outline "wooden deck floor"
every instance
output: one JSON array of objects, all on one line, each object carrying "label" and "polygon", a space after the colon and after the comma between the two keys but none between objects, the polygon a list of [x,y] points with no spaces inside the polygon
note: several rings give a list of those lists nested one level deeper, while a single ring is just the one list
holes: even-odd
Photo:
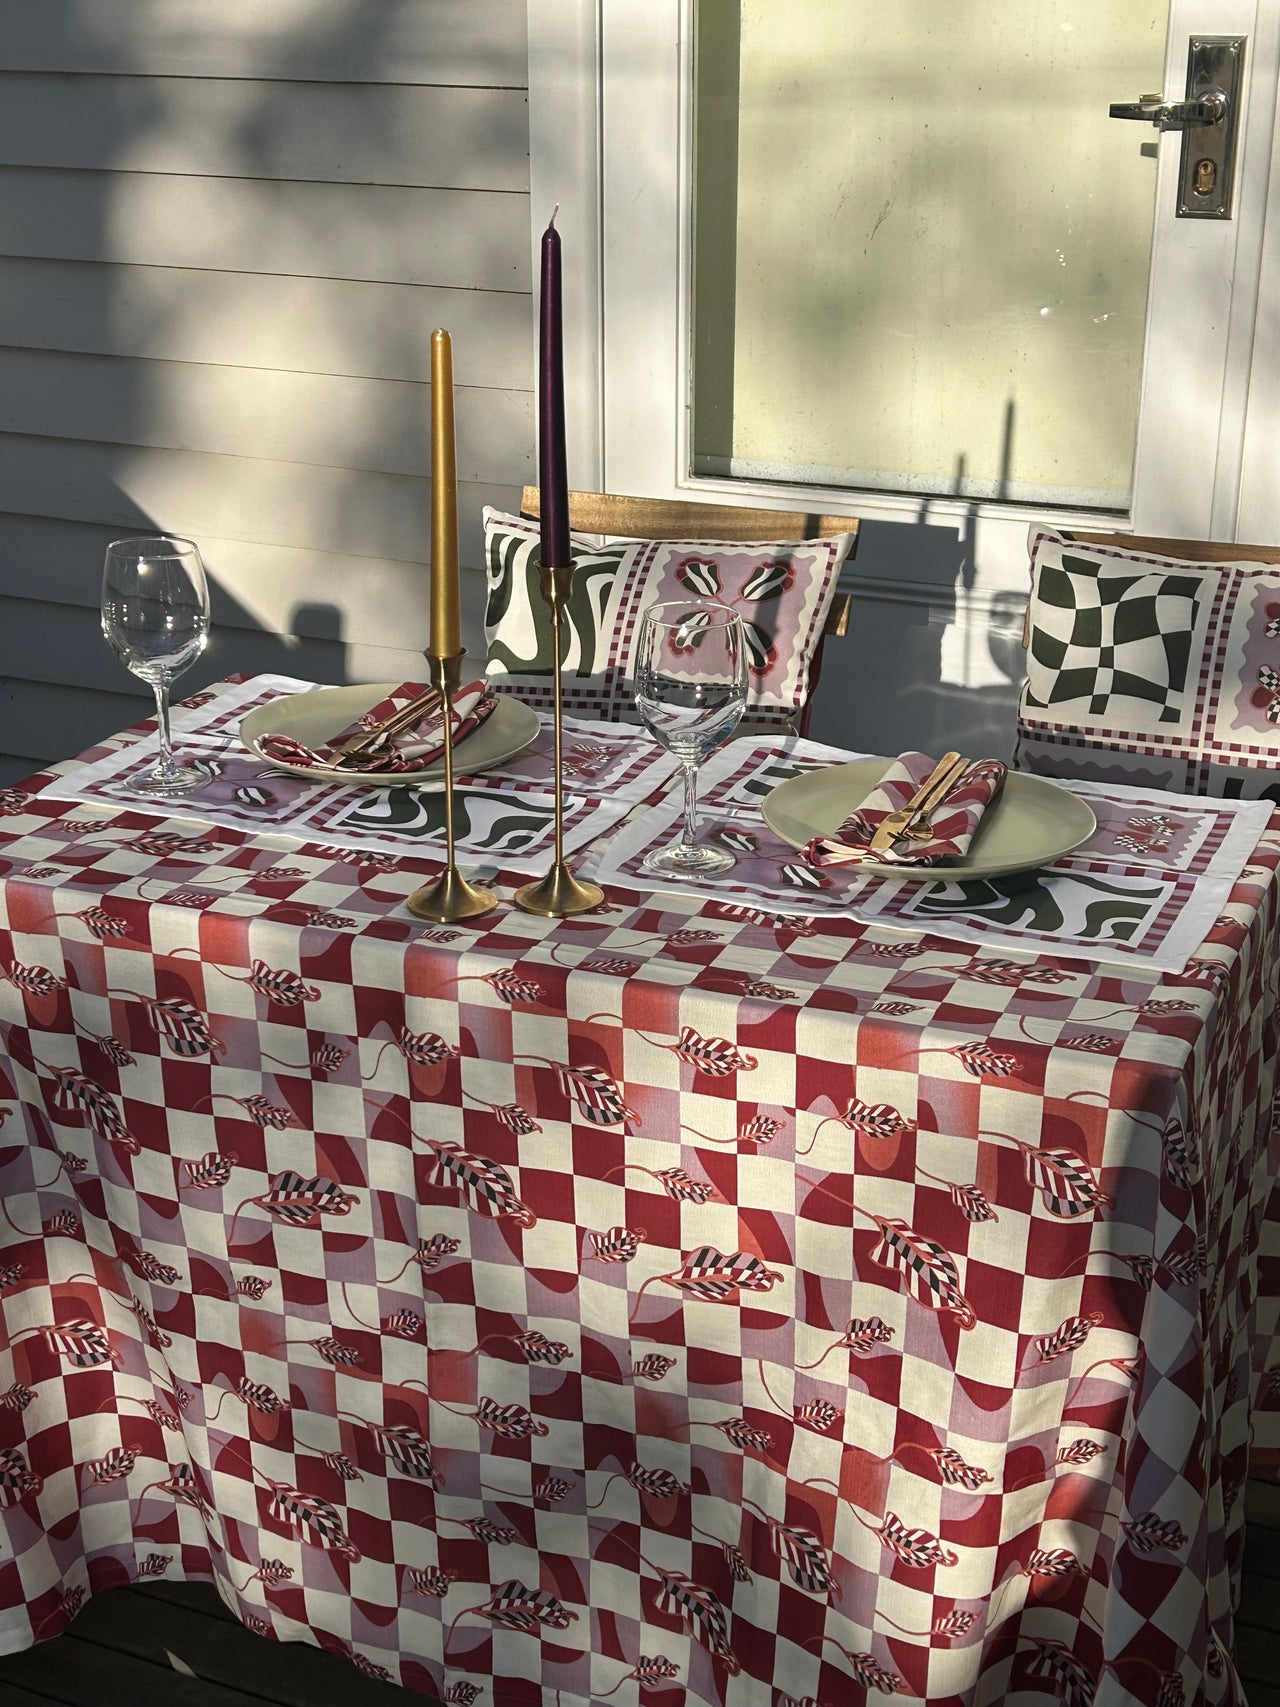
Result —
[{"label": "wooden deck floor", "polygon": [[[116,1589],[89,1602],[66,1635],[19,1655],[0,1659],[0,1703],[7,1707],[265,1707],[394,1707],[411,1699],[399,1688],[365,1677],[349,1663],[301,1643],[280,1644],[253,1636],[231,1615],[210,1585],[157,1584]],[[1280,1707],[1280,1484],[1251,1484],[1243,1598],[1238,1630],[1237,1659],[1250,1707]],[[174,1656],[195,1676],[173,1668]]]}]

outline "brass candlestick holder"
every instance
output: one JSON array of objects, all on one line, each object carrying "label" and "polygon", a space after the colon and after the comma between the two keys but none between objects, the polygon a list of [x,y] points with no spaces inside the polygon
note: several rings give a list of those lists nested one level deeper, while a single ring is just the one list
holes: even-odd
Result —
[{"label": "brass candlestick holder", "polygon": [[428,655],[430,682],[441,694],[444,742],[446,837],[446,857],[444,869],[436,880],[419,888],[408,897],[407,906],[416,917],[434,922],[450,922],[482,916],[497,907],[497,897],[490,891],[473,885],[462,876],[455,863],[455,841],[452,749],[453,743],[453,719],[452,696],[458,690],[463,649],[455,656],[444,658]]},{"label": "brass candlestick holder", "polygon": [[552,622],[553,680],[554,792],[554,854],[552,867],[544,879],[517,889],[514,899],[520,908],[534,914],[553,917],[571,916],[588,910],[604,900],[604,890],[598,885],[578,880],[566,864],[563,855],[563,780],[562,757],[561,636],[561,615],[570,595],[573,567],[543,567],[540,571],[541,592],[550,609]]}]

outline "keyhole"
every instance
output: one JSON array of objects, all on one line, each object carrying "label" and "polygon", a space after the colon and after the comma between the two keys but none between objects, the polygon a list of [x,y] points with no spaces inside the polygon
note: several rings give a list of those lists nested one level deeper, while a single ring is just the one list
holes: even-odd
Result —
[{"label": "keyhole", "polygon": [[1197,164],[1195,169],[1194,184],[1195,194],[1202,196],[1208,196],[1213,192],[1216,181],[1217,169],[1214,160],[1207,158],[1202,158]]}]

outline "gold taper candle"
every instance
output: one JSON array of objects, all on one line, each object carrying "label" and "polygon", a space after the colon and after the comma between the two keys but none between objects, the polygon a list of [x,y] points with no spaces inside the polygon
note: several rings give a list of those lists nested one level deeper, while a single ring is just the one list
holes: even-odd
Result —
[{"label": "gold taper candle", "polygon": [[449,332],[437,328],[431,334],[431,620],[429,656],[450,659],[461,652],[455,440],[451,340]]}]

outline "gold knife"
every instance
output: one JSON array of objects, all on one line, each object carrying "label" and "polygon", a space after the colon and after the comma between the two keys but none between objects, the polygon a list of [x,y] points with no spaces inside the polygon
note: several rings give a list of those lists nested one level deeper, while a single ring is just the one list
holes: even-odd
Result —
[{"label": "gold knife", "polygon": [[914,821],[928,812],[942,799],[968,767],[968,760],[958,752],[949,752],[943,756],[905,807],[888,814],[876,828],[869,845],[872,852],[887,852],[896,841],[908,835]]},{"label": "gold knife", "polygon": [[429,688],[383,720],[380,724],[345,743],[341,749],[332,756],[332,764],[340,767],[408,729],[419,720],[437,708],[440,698],[438,690]]}]

